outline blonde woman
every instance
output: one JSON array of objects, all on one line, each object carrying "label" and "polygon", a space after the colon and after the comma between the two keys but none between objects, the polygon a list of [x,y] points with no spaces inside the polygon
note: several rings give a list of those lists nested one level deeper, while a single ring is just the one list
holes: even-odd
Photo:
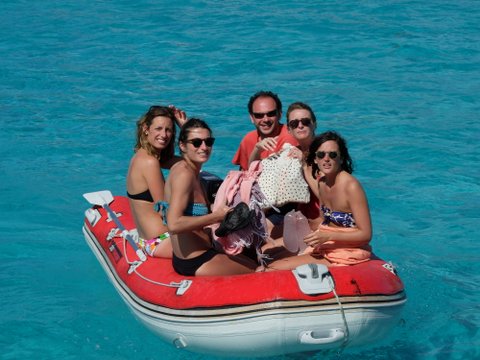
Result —
[{"label": "blonde woman", "polygon": [[187,119],[184,112],[172,106],[152,106],[137,122],[136,144],[134,149],[135,153],[130,162],[127,177],[127,195],[140,238],[140,244],[148,255],[156,257],[172,257],[172,249],[170,237],[162,216],[154,210],[154,203],[164,200],[164,191],[165,181],[161,168],[168,168],[180,158],[174,156],[175,124],[181,125]]}]

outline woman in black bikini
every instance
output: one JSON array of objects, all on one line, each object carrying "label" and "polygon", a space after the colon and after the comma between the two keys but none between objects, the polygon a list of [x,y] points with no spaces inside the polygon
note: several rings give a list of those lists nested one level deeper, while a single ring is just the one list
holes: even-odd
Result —
[{"label": "woman in black bikini", "polygon": [[179,137],[179,145],[183,160],[172,166],[165,188],[165,195],[167,202],[163,207],[168,207],[167,220],[173,248],[173,267],[177,273],[188,276],[199,275],[228,275],[248,273],[253,272],[257,265],[254,261],[241,255],[233,257],[219,252],[213,248],[211,235],[204,231],[204,228],[215,223],[221,222],[230,209],[226,207],[221,207],[213,213],[209,212],[205,194],[202,188],[199,175],[202,166],[210,157],[214,140],[211,136],[211,130],[204,121],[192,118],[183,125]]},{"label": "woman in black bikini", "polygon": [[187,120],[184,112],[172,106],[152,106],[137,122],[137,129],[136,144],[134,149],[135,153],[131,160],[127,176],[127,194],[140,238],[140,243],[148,255],[158,257],[172,257],[172,247],[167,228],[164,224],[161,214],[155,212],[154,207],[155,202],[164,200],[164,188],[165,182],[161,168],[168,168],[181,158],[174,156],[175,122],[180,126]]}]

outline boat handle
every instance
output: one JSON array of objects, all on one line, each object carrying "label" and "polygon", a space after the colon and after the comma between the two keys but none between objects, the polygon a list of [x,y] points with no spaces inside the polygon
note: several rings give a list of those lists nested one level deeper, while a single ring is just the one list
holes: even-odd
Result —
[{"label": "boat handle", "polygon": [[344,339],[345,335],[344,330],[336,328],[338,329],[331,329],[328,334],[328,337],[315,337],[315,331],[304,331],[300,333],[300,344],[328,344],[340,341]]}]

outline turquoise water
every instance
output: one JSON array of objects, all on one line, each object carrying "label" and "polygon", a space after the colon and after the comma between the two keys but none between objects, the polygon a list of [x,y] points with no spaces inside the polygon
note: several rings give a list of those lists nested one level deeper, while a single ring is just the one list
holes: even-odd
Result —
[{"label": "turquoise water", "polygon": [[[480,171],[480,100],[480,3],[476,1],[364,1],[235,1],[182,1],[173,6],[167,1],[3,1],[0,5],[0,167],[3,176],[0,185],[0,260],[0,359],[184,359],[187,354],[163,343],[136,321],[118,296],[83,239],[81,231],[84,210],[88,207],[81,194],[109,188],[115,194],[124,194],[125,175],[134,142],[134,122],[150,104],[175,104],[211,123],[217,140],[213,156],[204,169],[225,176],[241,135],[252,128],[245,109],[249,96],[261,88],[278,92],[285,106],[294,101],[303,100],[313,106],[319,120],[318,131],[334,128],[348,139],[358,178],[362,181],[368,196],[374,224],[374,249],[381,257],[393,261],[405,283],[409,299],[400,322],[388,338],[377,344],[336,353],[304,355],[309,359],[480,359],[479,251]],[[213,359],[203,355],[188,355],[191,359]]]}]

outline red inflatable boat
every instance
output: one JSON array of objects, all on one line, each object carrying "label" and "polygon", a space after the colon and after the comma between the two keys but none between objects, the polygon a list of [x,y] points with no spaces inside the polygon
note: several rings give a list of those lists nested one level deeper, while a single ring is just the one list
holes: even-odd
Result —
[{"label": "red inflatable boat", "polygon": [[373,342],[385,336],[398,321],[406,298],[403,284],[392,265],[382,260],[372,260],[358,265],[326,268],[320,265],[303,265],[292,271],[281,271],[232,276],[184,277],[175,273],[169,259],[146,257],[134,242],[136,229],[126,197],[113,197],[108,190],[83,195],[94,207],[87,209],[83,229],[85,239],[116,289],[138,319],[165,341],[180,349],[218,356],[267,356],[352,346]]}]

